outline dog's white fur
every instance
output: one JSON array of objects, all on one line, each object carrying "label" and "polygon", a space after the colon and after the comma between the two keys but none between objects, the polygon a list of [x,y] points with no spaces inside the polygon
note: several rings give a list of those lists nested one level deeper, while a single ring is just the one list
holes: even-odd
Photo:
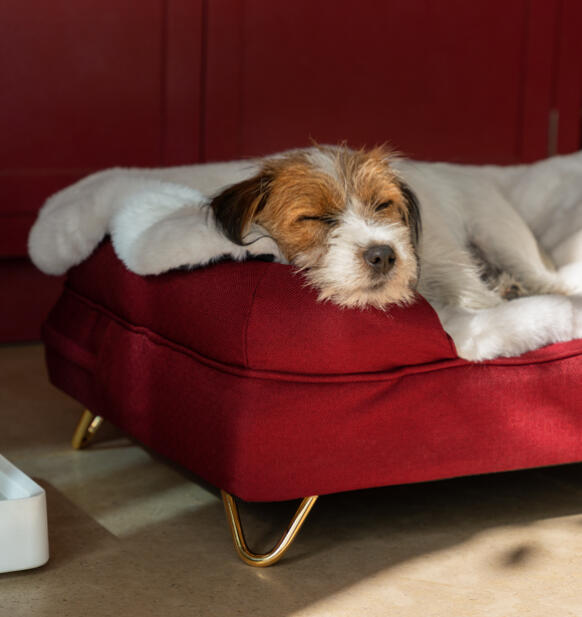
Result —
[{"label": "dog's white fur", "polygon": [[[464,166],[397,159],[390,164],[419,198],[423,230],[418,250],[421,267],[417,290],[433,305],[462,358],[477,360],[516,355],[553,342],[582,338],[582,152],[518,167]],[[275,242],[254,225],[250,237],[257,240],[241,248],[222,235],[207,206],[209,197],[225,187],[255,175],[262,164],[258,160],[151,170],[117,169],[97,173],[54,195],[45,203],[29,236],[29,252],[34,263],[46,273],[59,274],[86,258],[106,233],[110,233],[116,252],[129,269],[140,274],[155,274],[184,265],[202,265],[225,254],[240,260],[251,254],[274,254],[276,261],[285,261]],[[380,228],[346,210],[340,236],[326,257],[328,270],[346,278],[349,285],[356,285],[350,276],[350,247],[355,241],[365,245],[375,241],[405,242],[400,230]],[[466,244],[474,240],[490,260],[513,274],[536,295],[505,301],[484,283]],[[312,150],[313,165],[334,175],[334,166],[319,148]],[[545,266],[538,248],[538,242],[557,266],[556,272]]]}]

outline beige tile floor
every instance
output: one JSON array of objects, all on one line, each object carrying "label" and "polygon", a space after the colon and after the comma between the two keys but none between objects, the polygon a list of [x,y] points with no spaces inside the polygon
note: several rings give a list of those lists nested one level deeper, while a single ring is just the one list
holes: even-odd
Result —
[{"label": "beige tile floor", "polygon": [[[37,345],[0,347],[0,451],[46,488],[48,499],[51,560],[38,570],[0,575],[0,617],[74,616],[175,617],[189,616],[400,617],[510,616],[533,617],[582,616],[582,465],[578,465],[336,495],[320,499],[290,553],[280,564],[265,570],[248,568],[235,557],[217,492],[126,439],[111,426],[104,426],[94,446],[83,452],[72,451],[68,442],[81,410],[79,405],[47,384],[41,348]],[[289,516],[294,504],[245,505],[243,515],[255,546],[266,548]]]}]

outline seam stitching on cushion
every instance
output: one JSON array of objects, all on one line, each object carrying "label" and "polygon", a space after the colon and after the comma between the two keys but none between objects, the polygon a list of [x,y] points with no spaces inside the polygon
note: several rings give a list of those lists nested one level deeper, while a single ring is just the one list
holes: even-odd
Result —
[{"label": "seam stitching on cushion", "polygon": [[126,330],[145,337],[155,343],[169,348],[177,352],[192,358],[208,366],[229,374],[237,374],[238,371],[244,371],[246,367],[240,367],[217,361],[167,338],[151,330],[145,326],[134,325],[128,322],[122,317],[100,304],[86,297],[65,285],[67,293],[71,294],[79,301],[87,305],[91,310],[100,312]]},{"label": "seam stitching on cushion", "polygon": [[207,357],[174,341],[168,339],[144,326],[133,325],[102,305],[73,290],[69,285],[65,284],[66,291],[91,308],[102,312],[126,330],[144,336],[154,343],[167,347],[176,352],[198,361],[221,372],[242,377],[281,381],[308,383],[345,383],[378,382],[392,381],[409,376],[456,368],[471,367],[478,369],[512,366],[543,365],[559,360],[582,357],[581,351],[556,356],[533,362],[516,362],[509,358],[502,358],[497,361],[474,363],[458,358],[443,361],[439,363],[413,365],[393,372],[334,374],[308,374],[267,371],[227,364]]}]

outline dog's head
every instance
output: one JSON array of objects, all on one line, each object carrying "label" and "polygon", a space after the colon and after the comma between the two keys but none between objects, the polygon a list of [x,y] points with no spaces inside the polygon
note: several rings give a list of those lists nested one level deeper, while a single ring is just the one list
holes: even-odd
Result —
[{"label": "dog's head", "polygon": [[392,303],[407,303],[413,298],[419,269],[416,249],[420,231],[420,213],[415,195],[390,167],[390,153],[381,148],[368,151],[355,151],[342,147],[316,147],[282,154],[265,160],[258,174],[247,180],[227,188],[210,202],[216,219],[226,235],[235,243],[242,245],[252,224],[260,225],[273,238],[288,261],[304,270],[308,279],[319,291],[320,297],[348,307],[372,305],[381,308]]}]

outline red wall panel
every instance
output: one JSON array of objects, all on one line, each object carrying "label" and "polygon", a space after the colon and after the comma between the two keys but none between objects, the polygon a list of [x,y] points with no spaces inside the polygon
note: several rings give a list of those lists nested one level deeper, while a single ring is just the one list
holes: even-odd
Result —
[{"label": "red wall panel", "polygon": [[[198,161],[200,146],[200,110],[202,39],[202,0],[59,0],[44,4],[9,0],[2,5],[0,24],[0,90],[2,94],[0,168],[1,216],[14,232],[9,238],[0,230],[0,256],[25,255],[26,232],[43,201],[51,193],[94,170],[114,166],[154,166]],[[19,222],[7,222],[12,216]]]},{"label": "red wall panel", "polygon": [[310,138],[327,143],[345,139],[354,146],[389,141],[409,155],[419,158],[461,161],[509,163],[546,155],[547,125],[557,2],[486,0],[401,0],[348,2],[336,1],[279,3],[266,0],[216,0],[209,4],[208,39],[207,123],[205,157],[212,159],[254,155],[308,143]]},{"label": "red wall panel", "polygon": [[36,270],[27,259],[2,259],[0,263],[0,283],[2,287],[0,306],[0,343],[30,340],[38,340],[40,336],[40,328],[50,309],[56,302],[61,292],[63,283],[63,277],[49,277]]},{"label": "red wall panel", "polygon": [[578,0],[562,0],[560,4],[561,8],[559,26],[558,51],[558,60],[555,73],[554,108],[557,112],[557,121],[558,127],[556,149],[558,153],[566,153],[582,148],[582,142],[582,3]]},{"label": "red wall panel", "polygon": [[0,165],[4,168],[73,168],[102,167],[112,163],[152,165],[160,159],[161,127],[160,128],[162,57],[162,3],[158,0],[142,0],[138,3],[115,0],[58,0],[48,3],[34,3],[34,10],[28,3],[11,0],[3,8],[3,25],[0,40],[0,70],[3,92],[8,93],[0,121],[0,129],[10,147],[0,152]]},{"label": "red wall panel", "polygon": [[520,161],[531,162],[548,156],[550,148],[549,133],[551,120],[550,116],[554,105],[553,94],[558,45],[559,9],[560,2],[549,2],[545,0],[532,0],[526,6],[526,18],[523,42],[523,56],[519,79],[521,83],[518,117],[515,122],[518,130],[516,148]]},{"label": "red wall panel", "polygon": [[26,259],[5,259],[26,256],[26,238],[39,208],[49,195],[94,170],[114,166],[153,166],[196,162],[199,157],[203,37],[202,32],[202,0],[56,0],[49,3],[6,0],[0,5],[0,135],[0,259],[0,283],[4,291],[0,305],[0,342],[38,338],[41,321],[59,293],[60,280],[41,275]]},{"label": "red wall panel", "polygon": [[203,59],[205,39],[203,29],[203,0],[166,0],[166,24],[164,34],[164,63],[162,145],[162,158],[160,163],[164,165],[176,165],[198,162],[200,158],[202,132],[201,121],[201,100],[203,88]]}]

